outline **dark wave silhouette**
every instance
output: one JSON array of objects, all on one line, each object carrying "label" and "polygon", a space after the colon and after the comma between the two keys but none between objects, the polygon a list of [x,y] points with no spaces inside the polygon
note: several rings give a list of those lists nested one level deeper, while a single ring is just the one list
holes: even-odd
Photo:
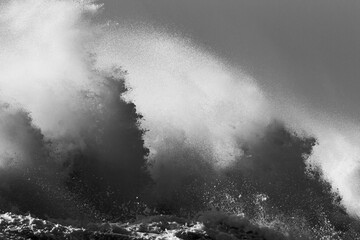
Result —
[{"label": "dark wave silhouette", "polygon": [[[292,122],[270,107],[271,103],[255,82],[244,74],[234,72],[214,56],[184,41],[161,34],[150,34],[142,30],[126,33],[129,29],[113,29],[111,23],[98,25],[90,18],[100,7],[91,2],[41,1],[36,5],[32,0],[1,6],[0,31],[5,40],[0,39],[0,47],[4,54],[0,56],[0,102],[0,210],[24,214],[29,212],[39,217],[62,222],[69,218],[79,225],[94,222],[136,219],[140,215],[166,214],[206,222],[208,216],[216,222],[215,227],[223,226],[227,235],[236,221],[251,222],[245,225],[267,227],[286,235],[309,239],[334,236],[338,239],[359,236],[360,227],[355,215],[349,215],[349,201],[345,202],[340,196],[352,200],[344,189],[333,188],[344,183],[334,176],[325,176],[325,162],[315,163],[309,160],[326,135],[310,135],[315,128],[304,129],[311,133],[299,135],[300,130],[291,128]],[[113,56],[120,55],[126,63],[135,65],[129,73],[118,67],[106,68],[114,62]],[[118,49],[101,51],[101,47],[92,45],[105,45],[112,40],[126,46]],[[28,10],[30,13],[19,18],[18,14]],[[118,38],[122,30],[129,37]],[[93,40],[100,32],[107,36]],[[328,142],[323,149],[330,151]]]}]

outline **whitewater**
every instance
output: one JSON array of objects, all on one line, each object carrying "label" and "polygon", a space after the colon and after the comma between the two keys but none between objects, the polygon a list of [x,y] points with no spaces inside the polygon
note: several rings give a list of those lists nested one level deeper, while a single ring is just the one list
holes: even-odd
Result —
[{"label": "whitewater", "polygon": [[[113,22],[100,18],[104,6],[95,1],[37,0],[3,1],[0,5],[0,205],[2,226],[14,221],[30,223],[34,218],[24,216],[28,213],[47,220],[42,225],[54,227],[53,223],[92,226],[97,231],[104,222],[125,222],[119,228],[130,236],[141,238],[138,234],[141,223],[150,231],[155,225],[159,231],[153,238],[191,239],[184,232],[196,232],[200,239],[242,239],[235,232],[254,229],[266,239],[356,239],[360,237],[359,175],[359,126],[354,120],[328,113],[316,111],[284,92],[272,92],[245,71],[189,37],[166,27],[155,26],[141,22]],[[161,225],[173,221],[172,235]],[[83,239],[90,236],[84,229]],[[113,224],[105,231],[113,232]],[[74,232],[64,227],[62,231]]]}]

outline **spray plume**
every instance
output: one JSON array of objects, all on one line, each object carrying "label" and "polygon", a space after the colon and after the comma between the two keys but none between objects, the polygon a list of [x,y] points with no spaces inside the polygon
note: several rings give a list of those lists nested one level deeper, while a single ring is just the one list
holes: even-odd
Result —
[{"label": "spray plume", "polygon": [[[26,1],[9,1],[2,4],[0,12],[0,52],[1,150],[2,206],[16,202],[23,211],[37,208],[21,202],[18,195],[11,192],[16,188],[30,185],[41,193],[56,185],[61,195],[53,192],[49,198],[63,200],[77,209],[86,209],[91,205],[96,211],[116,214],[115,209],[127,200],[147,195],[147,202],[163,203],[163,209],[184,209],[190,201],[195,202],[195,211],[209,206],[209,202],[226,204],[237,195],[245,195],[241,209],[255,209],[259,201],[269,198],[269,204],[278,208],[283,214],[305,209],[311,203],[314,209],[322,204],[338,216],[326,216],[339,228],[343,226],[338,219],[340,215],[351,222],[340,206],[332,203],[335,195],[332,191],[338,190],[349,213],[357,216],[359,208],[355,200],[360,193],[355,191],[358,165],[358,147],[352,140],[356,137],[347,132],[349,125],[344,128],[331,126],[331,121],[326,121],[326,126],[306,109],[301,113],[290,111],[292,105],[286,102],[274,107],[275,101],[267,97],[266,89],[261,89],[253,78],[229,66],[225,61],[187,39],[163,29],[156,29],[143,24],[122,25],[95,23],[92,18],[101,6],[91,1],[30,0]],[[303,198],[297,209],[289,209],[307,191],[315,195],[314,199]],[[185,192],[193,199],[181,199],[174,205],[174,199]],[[55,209],[48,205],[47,211],[60,212],[68,206],[61,205]],[[226,201],[216,193],[220,188],[229,197]],[[121,66],[128,70],[128,74],[113,66]],[[311,170],[310,165],[317,167]]]}]

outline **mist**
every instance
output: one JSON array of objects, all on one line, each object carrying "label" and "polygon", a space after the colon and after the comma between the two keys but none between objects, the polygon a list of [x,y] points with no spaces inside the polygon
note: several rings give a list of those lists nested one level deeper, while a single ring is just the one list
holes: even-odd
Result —
[{"label": "mist", "polygon": [[[133,101],[145,119],[142,123],[145,129],[150,129],[145,136],[145,144],[150,150],[150,158],[159,161],[172,161],[172,156],[163,157],[167,149],[173,149],[172,144],[178,146],[200,144],[197,149],[207,155],[203,157],[219,168],[230,165],[241,158],[243,152],[239,146],[243,143],[251,142],[254,137],[261,134],[272,121],[279,120],[292,132],[296,132],[300,136],[316,137],[318,143],[314,148],[314,152],[307,161],[312,166],[322,170],[324,179],[333,185],[332,189],[343,197],[343,202],[351,214],[357,215],[356,193],[355,189],[357,178],[352,166],[357,166],[357,145],[354,140],[356,132],[350,133],[352,129],[358,129],[351,119],[309,108],[299,99],[289,96],[288,92],[271,92],[261,88],[253,78],[214,54],[186,38],[180,38],[177,33],[168,33],[166,28],[160,31],[144,24],[133,24],[130,28],[125,26],[112,26],[109,36],[104,37],[98,48],[98,65],[107,67],[119,62],[130,72],[127,80],[132,89],[125,97],[128,101]],[[180,158],[174,161],[187,161]]]},{"label": "mist", "polygon": [[[124,213],[124,203],[134,204],[145,203],[163,212],[181,214],[182,209],[192,213],[211,207],[238,210],[255,216],[260,198],[267,203],[275,216],[298,213],[308,219],[314,219],[313,215],[306,212],[306,208],[317,209],[322,206],[315,218],[322,221],[323,213],[338,230],[355,221],[350,217],[360,215],[358,183],[359,154],[358,133],[359,126],[351,120],[315,110],[285,92],[273,92],[235,64],[180,33],[164,27],[141,23],[98,21],[102,6],[92,1],[30,1],[9,1],[1,5],[0,16],[0,116],[1,142],[0,155],[2,206],[13,210],[34,211],[38,214],[61,217],[90,215],[94,218],[128,216],[129,212]],[[41,211],[37,204],[21,201],[21,195],[32,196],[29,187],[38,193],[32,200],[45,204]],[[241,196],[239,208],[228,206],[237,196]]]}]

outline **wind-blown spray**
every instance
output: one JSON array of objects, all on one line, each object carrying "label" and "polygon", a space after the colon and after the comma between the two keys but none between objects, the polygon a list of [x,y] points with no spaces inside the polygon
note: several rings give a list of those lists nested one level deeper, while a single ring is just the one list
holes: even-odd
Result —
[{"label": "wind-blown spray", "polygon": [[[350,171],[343,180],[339,180],[336,168],[345,170],[344,162],[349,162],[357,167],[356,156],[346,157],[341,146],[358,149],[348,142],[348,137],[334,142],[339,135],[328,138],[330,130],[320,127],[319,120],[305,120],[311,115],[307,112],[300,114],[290,110],[290,105],[284,104],[274,107],[274,100],[267,97],[267,89],[261,89],[253,78],[229,66],[225,61],[187,39],[143,24],[119,25],[110,22],[105,24],[94,22],[93,17],[101,6],[89,1],[8,1],[1,6],[0,23],[0,119],[1,207],[57,217],[118,217],[122,214],[136,214],[135,207],[140,205],[140,200],[162,212],[174,214],[194,214],[211,207],[238,214],[242,213],[258,223],[271,224],[280,220],[295,228],[304,218],[307,225],[306,231],[315,232],[330,221],[329,232],[340,231],[346,232],[356,221],[345,213],[335,190],[337,187],[347,209],[351,214],[359,214],[355,201],[358,194],[351,191],[354,172]],[[332,160],[337,152],[344,159],[340,162],[326,160],[329,153]],[[34,192],[38,193],[29,201],[21,200],[20,195],[32,196]],[[296,216],[296,221],[292,224],[292,216]]]}]

